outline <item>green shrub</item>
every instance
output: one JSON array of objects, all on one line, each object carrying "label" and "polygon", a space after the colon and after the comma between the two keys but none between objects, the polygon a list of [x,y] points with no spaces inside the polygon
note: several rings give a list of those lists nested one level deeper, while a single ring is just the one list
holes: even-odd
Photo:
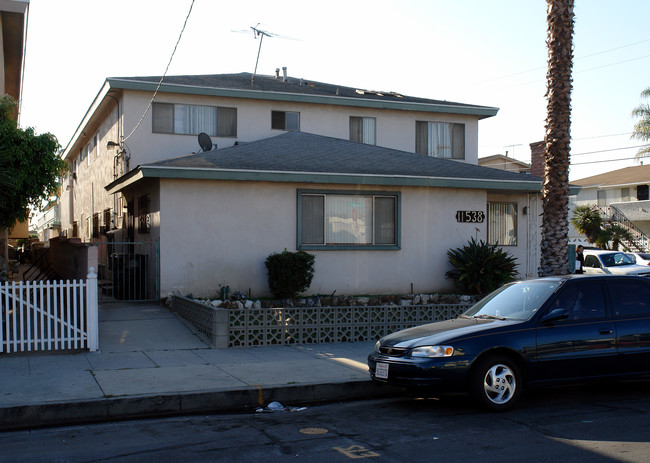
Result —
[{"label": "green shrub", "polygon": [[270,290],[274,298],[279,299],[291,298],[304,291],[310,286],[313,277],[315,256],[302,251],[294,252],[290,252],[285,249],[282,253],[274,253],[268,256],[265,262],[268,275],[268,282]]},{"label": "green shrub", "polygon": [[456,269],[447,272],[446,276],[455,280],[458,287],[462,290],[477,294],[486,294],[515,279],[517,263],[515,258],[495,245],[488,244],[481,239],[478,243],[473,237],[466,246],[446,252],[450,262]]}]

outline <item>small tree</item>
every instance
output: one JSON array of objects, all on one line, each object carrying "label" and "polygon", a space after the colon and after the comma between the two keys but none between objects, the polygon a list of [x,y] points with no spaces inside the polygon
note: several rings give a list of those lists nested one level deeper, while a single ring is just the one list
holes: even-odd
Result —
[{"label": "small tree", "polygon": [[625,241],[632,242],[633,238],[632,234],[622,226],[614,224],[605,224],[598,208],[594,205],[583,205],[575,207],[571,222],[579,233],[584,234],[590,244],[594,244],[603,249],[609,249],[610,243],[613,250],[618,250],[621,243]]},{"label": "small tree", "polygon": [[446,273],[448,278],[453,278],[460,289],[477,294],[486,294],[515,279],[517,263],[515,258],[495,245],[491,245],[481,240],[477,242],[473,237],[465,247],[447,251],[450,263],[456,268]]},{"label": "small tree", "polygon": [[575,207],[571,222],[578,232],[585,235],[589,243],[593,244],[601,233],[602,219],[599,209],[594,205],[581,205]]},{"label": "small tree", "polygon": [[294,252],[290,252],[285,249],[282,253],[274,253],[268,256],[265,262],[267,270],[269,287],[274,298],[279,299],[291,298],[304,291],[310,286],[313,278],[315,256],[302,251]]},{"label": "small tree", "polygon": [[612,225],[610,224],[602,229],[595,241],[599,248],[608,250],[611,242],[611,250],[618,250],[623,241],[632,242],[633,238],[631,233],[626,229],[618,225]]},{"label": "small tree", "polygon": [[19,221],[25,221],[28,217],[30,205],[37,206],[41,201],[56,193],[58,186],[58,177],[65,171],[67,164],[58,155],[60,148],[55,136],[49,133],[36,135],[32,128],[20,129],[13,117],[17,106],[15,100],[7,95],[0,98],[0,164],[4,175],[0,175],[0,228],[10,229]]}]

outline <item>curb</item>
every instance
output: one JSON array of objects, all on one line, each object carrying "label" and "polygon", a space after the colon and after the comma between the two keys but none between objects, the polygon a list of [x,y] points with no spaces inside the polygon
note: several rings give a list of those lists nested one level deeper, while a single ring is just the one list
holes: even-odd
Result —
[{"label": "curb", "polygon": [[205,391],[107,398],[6,407],[0,408],[0,431],[5,431],[48,426],[57,426],[118,420],[159,417],[189,414],[249,411],[274,401],[286,404],[297,405],[387,397],[402,393],[400,389],[385,384],[367,380],[345,382],[249,388],[233,390]]}]

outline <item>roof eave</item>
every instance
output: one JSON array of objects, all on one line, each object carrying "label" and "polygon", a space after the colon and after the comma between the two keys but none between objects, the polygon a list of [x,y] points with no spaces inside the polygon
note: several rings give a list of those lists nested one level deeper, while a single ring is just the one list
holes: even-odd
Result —
[{"label": "roof eave", "polygon": [[62,154],[62,159],[66,159],[70,154],[70,150],[74,147],[78,140],[83,135],[83,130],[89,122],[104,100],[106,96],[111,89],[110,83],[106,80],[102,87],[94,99],[74,133],[64,150]]},{"label": "roof eave", "polygon": [[464,178],[393,175],[305,172],[269,171],[202,168],[191,168],[156,166],[145,166],[138,167],[105,187],[110,195],[116,193],[144,178],[188,179],[201,180],[246,181],[298,183],[343,184],[367,185],[429,187],[475,189],[483,189],[493,191],[512,191],[533,192],[537,193],[541,191],[541,182],[533,181],[494,180],[475,178]]},{"label": "roof eave", "polygon": [[[162,83],[159,90],[161,92],[216,96],[280,101],[360,107],[428,112],[470,115],[476,116],[480,119],[495,116],[499,109],[494,107],[461,105],[453,105],[425,103],[386,101],[374,99],[366,99],[317,95],[308,95],[286,92],[277,92],[258,90],[249,90],[221,88]],[[116,78],[108,78],[107,81],[112,88],[131,90],[154,91],[158,85],[151,82],[146,82]]]}]

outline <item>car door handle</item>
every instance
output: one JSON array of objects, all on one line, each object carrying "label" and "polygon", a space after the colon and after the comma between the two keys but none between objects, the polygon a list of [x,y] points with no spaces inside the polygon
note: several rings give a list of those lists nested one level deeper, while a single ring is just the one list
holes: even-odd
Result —
[{"label": "car door handle", "polygon": [[613,333],[614,332],[610,329],[600,329],[599,332],[602,335],[609,335]]}]

